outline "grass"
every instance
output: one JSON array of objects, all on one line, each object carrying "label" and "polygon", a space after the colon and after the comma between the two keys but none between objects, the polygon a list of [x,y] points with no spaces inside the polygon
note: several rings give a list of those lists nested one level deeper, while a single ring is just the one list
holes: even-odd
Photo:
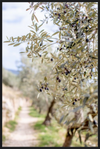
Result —
[{"label": "grass", "polygon": [[7,122],[5,126],[10,130],[10,132],[14,131],[17,124],[18,123],[14,120],[9,120],[11,121]]},{"label": "grass", "polygon": [[[48,126],[48,127],[44,125],[42,125],[42,124],[44,120],[45,119],[41,120],[40,120],[36,122],[34,126],[33,126],[36,131],[37,129],[38,134],[38,138],[40,141],[38,145],[38,147],[58,147],[62,146],[63,140],[63,139],[65,135],[66,130],[64,128],[60,127],[60,130],[57,123],[55,120],[52,120],[51,126]],[[32,106],[30,109],[30,111],[29,115],[33,117],[45,118],[45,115],[41,114],[43,115],[40,114],[35,110],[34,109]]]},{"label": "grass", "polygon": [[35,107],[30,107],[29,111],[30,109],[29,115],[33,117],[39,117],[44,118],[46,116],[42,114],[40,114],[33,108]]},{"label": "grass", "polygon": [[[5,84],[2,83],[3,93],[2,91],[2,96],[6,97],[7,98],[12,99],[13,102],[13,99],[18,99],[22,97],[23,99],[23,96],[20,91],[19,91],[15,89],[5,85]],[[17,124],[16,120],[17,120],[19,113],[21,109],[21,107],[19,107],[17,112],[15,114],[15,119],[14,120],[10,120],[10,121],[6,123],[4,127],[7,127],[9,131],[10,132],[14,131]],[[2,141],[4,142],[7,137],[8,136],[6,136],[3,134],[2,135]],[[5,133],[3,131],[2,131],[2,133]]]},{"label": "grass", "polygon": [[[60,126],[55,120],[56,119],[52,119],[51,124],[51,126],[48,126],[48,127],[44,125],[42,125],[42,124],[44,120],[44,119],[42,120],[38,120],[33,126],[34,130],[36,130],[38,134],[38,138],[39,142],[38,147],[62,147],[62,146],[64,142],[66,133],[66,129]],[[82,141],[82,144],[80,143],[79,139],[77,140],[78,137],[77,132],[76,134],[73,138],[72,142],[71,147],[84,147],[84,143]],[[44,116],[40,114],[35,110],[33,109],[35,108],[30,108],[30,115],[34,117],[44,118],[42,117]],[[95,142],[94,137],[97,137],[95,136],[93,136],[88,140],[92,141],[90,142],[95,144]],[[87,132],[83,132],[82,135],[82,140],[83,141],[85,136]]]},{"label": "grass", "polygon": [[6,136],[4,135],[2,135],[2,141],[3,143],[6,139]]},{"label": "grass", "polygon": [[15,115],[15,120],[17,120],[20,112],[22,108],[20,107],[22,106],[20,106],[17,111]]},{"label": "grass", "polygon": [[35,123],[37,124],[34,125],[34,129],[38,131],[39,133],[38,139],[40,140],[39,147],[47,147],[45,146],[54,147],[58,147],[62,146],[62,142],[59,141],[59,137],[60,139],[59,134],[59,128],[58,127],[50,126],[46,127],[45,125],[42,125],[43,121],[39,121]]},{"label": "grass", "polygon": [[17,124],[17,122],[16,121],[21,110],[21,107],[19,107],[17,112],[16,112],[14,120],[11,120],[4,125],[11,131],[9,132],[13,132],[14,131]]},{"label": "grass", "polygon": [[[15,130],[17,123],[17,121],[16,121],[18,118],[18,116],[21,110],[21,108],[20,106],[15,114],[15,116],[14,120],[11,120],[5,124],[5,127],[7,127],[11,133],[12,132]],[[3,143],[6,139],[6,136],[2,134],[2,141]]]}]

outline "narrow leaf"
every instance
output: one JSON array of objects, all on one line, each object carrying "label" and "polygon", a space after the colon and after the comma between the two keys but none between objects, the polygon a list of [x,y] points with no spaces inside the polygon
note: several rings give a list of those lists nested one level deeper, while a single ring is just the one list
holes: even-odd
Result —
[{"label": "narrow leaf", "polygon": [[15,44],[13,43],[9,44],[7,45],[9,46]]},{"label": "narrow leaf", "polygon": [[80,131],[78,132],[79,136],[79,138],[81,145],[82,143],[82,141]]},{"label": "narrow leaf", "polygon": [[27,11],[31,8],[27,8],[26,11]]},{"label": "narrow leaf", "polygon": [[4,41],[4,43],[7,43],[11,41],[9,41]]},{"label": "narrow leaf", "polygon": [[38,20],[35,14],[34,15],[34,16],[37,22],[38,22]]},{"label": "narrow leaf", "polygon": [[47,81],[47,77],[45,75],[44,80]]},{"label": "narrow leaf", "polygon": [[22,53],[26,53],[24,52],[19,52]]},{"label": "narrow leaf", "polygon": [[38,93],[37,98],[39,98],[40,93]]},{"label": "narrow leaf", "polygon": [[58,31],[53,34],[51,35],[53,36],[59,33],[59,31]]},{"label": "narrow leaf", "polygon": [[47,39],[48,41],[53,42],[53,40]]},{"label": "narrow leaf", "polygon": [[22,43],[18,43],[14,45],[14,47],[20,45]]},{"label": "narrow leaf", "polygon": [[64,115],[62,115],[59,121],[59,123],[61,123],[64,117]]},{"label": "narrow leaf", "polygon": [[89,127],[92,132],[94,132],[92,125],[92,123],[93,122],[89,121]]}]

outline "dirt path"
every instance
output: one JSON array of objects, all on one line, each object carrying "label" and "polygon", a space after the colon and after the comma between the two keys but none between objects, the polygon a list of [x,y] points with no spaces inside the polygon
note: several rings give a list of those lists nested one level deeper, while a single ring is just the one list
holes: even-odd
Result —
[{"label": "dirt path", "polygon": [[38,119],[39,118],[34,118],[28,115],[29,111],[28,109],[30,108],[26,107],[22,107],[22,109],[19,115],[18,123],[15,130],[11,133],[9,137],[4,143],[2,146],[3,147],[14,147],[12,146],[19,147],[33,147],[31,146],[35,147],[38,143],[37,137],[36,134],[37,134],[35,130],[32,127],[33,123],[37,121]]}]

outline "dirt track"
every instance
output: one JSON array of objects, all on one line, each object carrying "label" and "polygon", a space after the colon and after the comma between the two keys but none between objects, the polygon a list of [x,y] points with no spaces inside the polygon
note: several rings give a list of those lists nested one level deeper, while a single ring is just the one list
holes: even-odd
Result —
[{"label": "dirt track", "polygon": [[2,145],[2,147],[30,147],[34,146],[33,147],[37,146],[38,142],[36,134],[36,132],[32,127],[33,123],[35,123],[38,119],[39,118],[34,118],[28,115],[29,112],[28,107],[22,107],[22,109],[19,115],[18,123],[15,130],[11,133],[9,137]]}]

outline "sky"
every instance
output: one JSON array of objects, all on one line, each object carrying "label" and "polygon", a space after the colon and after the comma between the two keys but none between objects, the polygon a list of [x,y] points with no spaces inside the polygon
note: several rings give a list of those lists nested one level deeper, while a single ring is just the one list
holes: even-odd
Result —
[{"label": "sky", "polygon": [[[7,40],[6,35],[8,38],[12,36],[15,37],[25,35],[30,32],[30,28],[28,26],[32,25],[31,16],[30,10],[28,11],[25,10],[30,7],[28,2],[3,2],[2,5],[2,39],[2,64],[4,68],[17,70],[17,64],[16,62],[21,60],[20,51],[25,51],[26,44],[24,43],[16,47],[10,46],[6,43],[3,42]],[[51,22],[47,23],[49,24],[44,24],[42,28],[43,28],[48,32],[51,34],[59,30],[58,29],[56,25],[55,25]],[[37,15],[38,20],[42,20],[44,18],[44,14],[38,10],[37,9],[36,17]],[[54,48],[57,46],[55,45],[52,47]]]},{"label": "sky", "polygon": [[[16,47],[10,46],[9,47],[7,43],[4,43],[4,41],[7,41],[6,35],[8,38],[13,36],[14,37],[25,35],[30,32],[30,28],[28,26],[32,25],[31,16],[30,10],[28,11],[25,10],[30,7],[28,2],[3,2],[2,5],[2,67],[9,69],[12,69],[17,70],[17,64],[16,62],[21,60],[20,51],[25,51],[26,44],[24,43]],[[51,34],[55,31],[58,30],[56,26],[54,26],[52,22],[50,22],[42,27]],[[38,19],[39,20],[43,19],[44,15],[38,10],[36,14],[36,15]]]}]

